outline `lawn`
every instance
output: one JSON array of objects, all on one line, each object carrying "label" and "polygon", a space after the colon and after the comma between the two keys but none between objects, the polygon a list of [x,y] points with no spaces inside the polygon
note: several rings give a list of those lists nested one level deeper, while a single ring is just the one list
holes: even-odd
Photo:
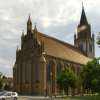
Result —
[{"label": "lawn", "polygon": [[100,95],[95,95],[93,96],[77,96],[71,97],[69,98],[76,99],[79,100],[77,99],[88,100],[100,100]]}]

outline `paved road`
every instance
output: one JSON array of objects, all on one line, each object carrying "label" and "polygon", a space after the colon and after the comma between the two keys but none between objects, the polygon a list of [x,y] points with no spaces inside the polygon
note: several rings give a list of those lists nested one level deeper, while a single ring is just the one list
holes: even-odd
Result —
[{"label": "paved road", "polygon": [[46,97],[37,97],[33,96],[35,97],[31,96],[19,96],[18,100],[50,100],[50,98]]},{"label": "paved road", "polygon": [[[63,98],[60,98],[58,99],[58,98],[53,98],[52,99],[48,97],[32,97],[32,96],[19,96],[18,100],[77,100],[77,99],[63,99]],[[78,100],[79,100],[79,99]]]}]

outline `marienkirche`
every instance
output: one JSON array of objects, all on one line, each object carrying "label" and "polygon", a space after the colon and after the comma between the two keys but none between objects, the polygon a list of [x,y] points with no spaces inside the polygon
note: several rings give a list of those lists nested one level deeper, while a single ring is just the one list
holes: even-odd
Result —
[{"label": "marienkirche", "polygon": [[[93,58],[95,54],[93,53],[95,52],[94,45],[94,34],[91,33],[91,26],[88,22],[84,9],[84,7],[82,7],[82,11],[80,21],[77,28],[77,34],[74,35],[74,45],[72,45],[70,44],[57,39],[44,34],[44,33],[39,32],[36,26],[36,24],[33,30],[32,27],[32,22],[30,16],[29,17],[27,23],[27,31],[26,33],[22,32],[21,41],[21,48],[16,50],[16,60],[13,69],[13,70],[14,90],[21,94],[34,95],[43,95],[47,94],[48,96],[52,91],[52,94],[57,94],[59,90],[58,86],[57,85],[56,78],[59,72],[60,72],[66,68],[66,67],[70,67],[76,74],[78,74],[80,70],[80,67],[85,64]],[[52,84],[51,82],[52,80]],[[52,86],[52,90],[51,88]]]}]

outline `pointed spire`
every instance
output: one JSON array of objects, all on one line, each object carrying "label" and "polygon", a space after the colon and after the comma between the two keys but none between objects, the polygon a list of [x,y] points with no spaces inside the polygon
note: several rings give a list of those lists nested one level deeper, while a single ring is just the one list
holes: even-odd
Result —
[{"label": "pointed spire", "polygon": [[35,22],[35,25],[34,30],[37,31],[37,27]]},{"label": "pointed spire", "polygon": [[22,30],[22,35],[24,35],[24,30]]},{"label": "pointed spire", "polygon": [[19,46],[17,44],[17,50],[16,51],[20,50],[19,49]]},{"label": "pointed spire", "polygon": [[82,3],[82,10],[80,22],[80,25],[83,25],[88,24],[88,23],[85,12],[83,2]]},{"label": "pointed spire", "polygon": [[82,2],[82,9],[84,9],[83,0]]},{"label": "pointed spire", "polygon": [[27,22],[28,24],[32,24],[30,15],[29,13],[29,17]]},{"label": "pointed spire", "polygon": [[28,34],[31,33],[32,29],[32,23],[30,15],[29,16],[27,23],[27,32]]},{"label": "pointed spire", "polygon": [[24,36],[24,30],[22,30],[22,39]]},{"label": "pointed spire", "polygon": [[38,33],[36,23],[35,24],[33,32],[34,30],[34,36],[37,40],[38,37]]}]

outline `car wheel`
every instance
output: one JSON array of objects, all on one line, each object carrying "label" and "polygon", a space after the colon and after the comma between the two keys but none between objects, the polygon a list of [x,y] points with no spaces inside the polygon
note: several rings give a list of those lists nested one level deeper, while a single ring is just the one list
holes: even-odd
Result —
[{"label": "car wheel", "polygon": [[15,100],[17,100],[16,96],[14,99]]}]

